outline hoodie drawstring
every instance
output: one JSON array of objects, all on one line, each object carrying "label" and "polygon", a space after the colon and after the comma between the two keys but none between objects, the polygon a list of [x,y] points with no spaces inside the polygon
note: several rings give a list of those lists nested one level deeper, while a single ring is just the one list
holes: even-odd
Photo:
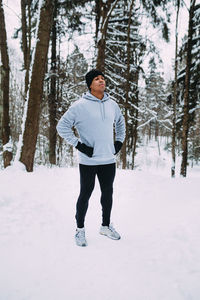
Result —
[{"label": "hoodie drawstring", "polygon": [[108,99],[109,101],[109,95],[105,92],[104,91],[104,96],[102,100],[99,99],[94,96],[89,92],[85,93],[84,93],[82,98],[87,100],[99,102],[99,105],[103,107],[100,107],[100,112],[102,120],[104,121],[106,117],[105,110],[105,103]]},{"label": "hoodie drawstring", "polygon": [[100,110],[102,118],[102,120],[105,120],[105,107],[104,100],[103,102],[99,102],[100,106]]},{"label": "hoodie drawstring", "polygon": [[105,120],[105,102],[102,102],[103,108],[103,120]]}]

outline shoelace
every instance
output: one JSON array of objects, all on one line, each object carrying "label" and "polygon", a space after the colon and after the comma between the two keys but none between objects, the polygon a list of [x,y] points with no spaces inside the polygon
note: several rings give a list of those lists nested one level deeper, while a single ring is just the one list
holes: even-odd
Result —
[{"label": "shoelace", "polygon": [[111,232],[116,233],[117,233],[115,229],[112,224],[111,225],[110,224],[108,228],[111,230]]},{"label": "shoelace", "polygon": [[78,231],[76,235],[77,235],[77,238],[78,236],[81,240],[85,239],[85,232],[83,231]]}]

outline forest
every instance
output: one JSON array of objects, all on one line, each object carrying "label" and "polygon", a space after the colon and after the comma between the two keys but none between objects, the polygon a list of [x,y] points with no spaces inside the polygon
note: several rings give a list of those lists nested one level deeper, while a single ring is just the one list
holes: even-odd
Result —
[{"label": "forest", "polygon": [[[200,220],[199,216],[200,206],[199,196],[200,160],[200,0],[14,0],[0,0],[0,267],[0,300],[67,300],[150,300],[200,300],[199,276],[200,272],[200,241],[199,236]],[[58,135],[56,127],[63,114],[88,91],[85,76],[92,68],[98,69],[105,74],[106,88],[112,103],[124,117],[126,132],[124,143],[118,154],[114,156],[112,128],[113,118],[108,131],[113,149],[112,157],[116,157],[116,174],[112,189],[110,182],[114,175],[106,169],[104,173],[85,173],[84,179],[95,179],[83,189],[83,179],[77,157],[78,151]],[[79,197],[79,189],[90,197],[84,230],[89,247],[77,247],[76,201]],[[113,205],[110,225],[119,232],[121,239],[113,240],[100,233],[103,208],[102,203],[111,201],[108,192],[113,194]],[[102,129],[104,139],[106,112],[102,109],[100,126],[90,129]],[[109,180],[109,188],[99,180],[99,174],[105,181]],[[72,131],[77,135],[76,127]]]},{"label": "forest", "polygon": [[[1,170],[18,161],[24,164],[28,172],[32,172],[35,165],[55,166],[76,166],[75,149],[58,136],[56,129],[57,122],[74,101],[78,99],[87,89],[85,82],[85,74],[92,68],[100,69],[106,76],[106,90],[119,105],[125,119],[126,135],[122,150],[117,159],[118,168],[135,170],[137,151],[145,140],[155,140],[159,143],[159,136],[165,140],[165,150],[171,153],[172,160],[170,174],[175,178],[176,158],[181,156],[181,166],[178,172],[186,178],[188,165],[198,165],[200,161],[200,3],[195,0],[186,1],[180,0],[97,0],[93,1],[43,0],[20,0],[20,24],[13,33],[13,39],[20,40],[23,61],[17,61],[14,49],[8,48],[5,7],[6,1],[0,0],[0,129],[1,133],[0,146]],[[162,69],[162,60],[157,43],[155,43],[155,32],[161,45],[171,40],[170,27],[174,27],[174,36],[173,79],[167,80]],[[179,41],[179,11],[184,9],[188,16],[185,36]],[[87,50],[82,50],[81,44]]]}]

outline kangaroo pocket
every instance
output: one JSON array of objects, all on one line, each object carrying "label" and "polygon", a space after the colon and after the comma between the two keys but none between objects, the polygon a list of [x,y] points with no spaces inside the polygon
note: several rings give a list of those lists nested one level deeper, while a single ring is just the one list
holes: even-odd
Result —
[{"label": "kangaroo pocket", "polygon": [[110,142],[103,140],[97,140],[94,145],[94,148],[93,157],[96,158],[100,159],[111,158],[113,157],[115,152],[114,145],[112,141]]}]

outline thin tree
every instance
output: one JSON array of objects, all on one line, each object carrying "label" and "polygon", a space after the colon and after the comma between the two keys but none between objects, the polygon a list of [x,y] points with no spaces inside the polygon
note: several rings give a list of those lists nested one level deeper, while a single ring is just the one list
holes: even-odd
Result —
[{"label": "thin tree", "polygon": [[56,56],[57,36],[57,15],[58,9],[57,4],[57,0],[55,0],[55,6],[54,13],[52,30],[51,37],[51,67],[50,74],[51,72],[50,87],[50,93],[48,98],[49,114],[49,124],[50,122],[49,129],[49,158],[50,164],[56,164],[56,123],[57,125],[56,116],[57,107],[56,100],[56,80],[57,76],[56,71]]},{"label": "thin tree", "polygon": [[191,0],[190,5],[189,16],[188,35],[186,61],[185,83],[184,98],[184,110],[183,121],[182,142],[182,155],[181,170],[180,172],[181,176],[186,177],[187,169],[188,149],[188,142],[189,122],[189,97],[190,81],[191,71],[192,45],[193,21],[194,12],[195,4],[196,0]]},{"label": "thin tree", "polygon": [[24,63],[25,75],[25,95],[27,94],[29,82],[30,60],[31,62],[31,4],[32,0],[21,0],[21,14],[22,34],[22,46]]},{"label": "thin tree", "polygon": [[4,147],[3,154],[4,166],[5,168],[10,165],[10,163],[12,159],[12,154],[9,143],[10,137],[10,127],[9,106],[9,74],[10,76],[9,58],[8,53],[7,38],[4,13],[3,7],[2,0],[0,0],[0,49],[2,65],[1,84],[2,87],[3,105],[2,130],[2,139]]},{"label": "thin tree", "polygon": [[27,171],[33,171],[34,155],[35,155],[37,138],[39,127],[40,106],[43,94],[43,86],[44,78],[46,67],[47,56],[52,25],[53,17],[54,5],[54,1],[48,0],[44,0],[40,2],[41,6],[39,17],[39,22],[37,34],[37,40],[36,45],[32,71],[30,83],[30,87],[28,99],[27,114],[26,116],[25,127],[23,134],[23,142],[22,149],[20,157],[20,161],[26,166]]},{"label": "thin tree", "polygon": [[97,50],[98,52],[97,57],[97,61],[96,65],[97,69],[100,69],[103,73],[105,70],[105,58],[106,42],[106,38],[108,26],[109,19],[113,11],[119,0],[110,0],[106,1],[100,0],[96,0],[96,13],[101,14],[96,16],[96,28]]},{"label": "thin tree", "polygon": [[177,0],[176,7],[177,7],[176,16],[175,36],[175,62],[174,77],[174,81],[173,100],[173,107],[172,132],[172,160],[171,173],[171,177],[175,177],[175,169],[176,155],[175,150],[176,152],[176,112],[177,94],[177,88],[178,82],[177,78],[178,68],[178,23],[180,4],[180,0]]},{"label": "thin tree", "polygon": [[[130,4],[129,11],[128,21],[127,34],[127,60],[126,79],[126,84],[125,88],[126,96],[124,113],[125,123],[126,128],[128,128],[128,110],[129,96],[131,80],[131,75],[130,71],[131,63],[131,39],[130,37],[131,33],[130,26],[131,28],[132,13],[133,7],[135,0],[132,0]],[[126,159],[126,147],[128,135],[127,129],[126,132],[123,148],[122,151],[122,168],[125,169],[126,169],[127,162]]]}]

